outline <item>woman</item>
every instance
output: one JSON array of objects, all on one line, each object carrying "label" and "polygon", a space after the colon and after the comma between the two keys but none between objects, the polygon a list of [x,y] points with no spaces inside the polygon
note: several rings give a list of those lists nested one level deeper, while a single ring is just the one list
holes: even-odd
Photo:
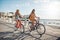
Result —
[{"label": "woman", "polygon": [[33,30],[34,26],[35,22],[36,24],[36,19],[34,18],[37,18],[35,14],[35,9],[33,9],[29,17],[29,18],[32,23],[32,25],[30,27],[30,31]]},{"label": "woman", "polygon": [[18,8],[15,13],[16,24],[16,28],[21,28],[21,20],[22,16],[20,14]]},{"label": "woman", "polygon": [[33,26],[36,20],[35,17],[36,19],[35,10],[36,9],[33,9],[29,17],[29,18],[32,23]]}]

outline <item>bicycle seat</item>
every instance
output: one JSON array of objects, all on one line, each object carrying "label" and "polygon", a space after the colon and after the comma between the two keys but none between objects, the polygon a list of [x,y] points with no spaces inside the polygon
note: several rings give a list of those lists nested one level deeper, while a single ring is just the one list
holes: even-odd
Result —
[{"label": "bicycle seat", "polygon": [[29,23],[32,23],[30,20]]}]

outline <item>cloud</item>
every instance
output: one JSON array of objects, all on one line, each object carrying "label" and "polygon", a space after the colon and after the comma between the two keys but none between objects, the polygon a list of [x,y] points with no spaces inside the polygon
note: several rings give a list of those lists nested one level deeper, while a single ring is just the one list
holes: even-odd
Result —
[{"label": "cloud", "polygon": [[30,2],[25,3],[29,6],[31,5]]},{"label": "cloud", "polygon": [[60,0],[49,0],[53,2],[54,1],[60,1]]},{"label": "cloud", "polygon": [[51,0],[33,0],[34,3],[46,2],[49,2]]},{"label": "cloud", "polygon": [[41,0],[41,2],[49,2],[49,0]]},{"label": "cloud", "polygon": [[41,1],[39,0],[33,0],[34,3],[39,3]]},{"label": "cloud", "polygon": [[[45,3],[43,2],[47,2],[46,1],[42,2],[42,4],[40,7],[38,4],[38,8],[35,9],[37,9],[36,12],[37,16],[41,17],[39,18],[48,19],[60,19],[59,16],[60,18],[60,2],[56,1],[52,1],[50,2],[49,0],[49,3]],[[47,4],[48,4],[48,5],[47,6]]]},{"label": "cloud", "polygon": [[26,2],[21,4],[23,6],[30,6],[32,4],[30,2]]}]

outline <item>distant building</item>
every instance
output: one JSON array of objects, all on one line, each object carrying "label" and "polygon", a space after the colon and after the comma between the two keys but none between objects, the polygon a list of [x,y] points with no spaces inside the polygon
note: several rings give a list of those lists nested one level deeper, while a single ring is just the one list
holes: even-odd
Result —
[{"label": "distant building", "polygon": [[13,12],[9,12],[8,14],[8,18],[13,18],[14,13]]},{"label": "distant building", "polygon": [[7,18],[11,17],[10,18],[15,14],[12,12],[0,12],[0,18],[3,17],[9,17]]},{"label": "distant building", "polygon": [[4,17],[4,12],[0,12],[0,18]]},{"label": "distant building", "polygon": [[6,21],[10,22],[8,21],[13,20],[13,17],[14,13],[12,12],[0,12],[0,18],[4,21],[8,20]]},{"label": "distant building", "polygon": [[0,19],[1,17],[1,12],[0,14]]}]

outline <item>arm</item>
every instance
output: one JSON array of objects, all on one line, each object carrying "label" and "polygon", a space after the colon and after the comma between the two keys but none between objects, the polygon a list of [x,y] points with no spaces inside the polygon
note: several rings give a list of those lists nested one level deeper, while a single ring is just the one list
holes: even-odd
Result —
[{"label": "arm", "polygon": [[19,13],[19,17],[22,18],[22,17]]}]

